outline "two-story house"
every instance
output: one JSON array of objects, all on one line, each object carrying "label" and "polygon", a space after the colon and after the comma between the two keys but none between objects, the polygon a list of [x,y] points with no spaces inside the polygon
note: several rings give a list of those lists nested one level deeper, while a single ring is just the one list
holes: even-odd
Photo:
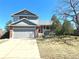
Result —
[{"label": "two-story house", "polygon": [[21,10],[23,11],[20,11],[12,15],[13,19],[11,24],[9,26],[10,38],[16,38],[14,39],[19,38],[33,38],[37,37],[38,33],[42,32],[43,34],[43,29],[48,28],[49,28],[49,25],[40,25],[39,23],[38,16],[26,10]]}]

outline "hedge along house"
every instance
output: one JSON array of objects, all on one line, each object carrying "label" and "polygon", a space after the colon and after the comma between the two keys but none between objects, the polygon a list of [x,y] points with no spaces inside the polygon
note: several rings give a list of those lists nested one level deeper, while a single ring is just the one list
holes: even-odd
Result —
[{"label": "hedge along house", "polygon": [[26,10],[21,10],[23,11],[20,11],[12,15],[13,19],[11,24],[9,24],[9,28],[10,36],[8,37],[15,39],[16,39],[19,38],[17,39],[22,38],[33,38],[37,37],[39,33],[43,33],[44,29],[45,29],[49,27],[49,25],[43,25],[39,24],[38,16]]}]

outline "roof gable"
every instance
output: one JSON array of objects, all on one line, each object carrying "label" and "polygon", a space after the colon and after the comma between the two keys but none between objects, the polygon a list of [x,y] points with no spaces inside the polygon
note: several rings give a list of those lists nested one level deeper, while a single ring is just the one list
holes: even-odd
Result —
[{"label": "roof gable", "polygon": [[26,26],[30,25],[24,22],[20,22],[13,25],[18,26],[25,26],[28,25]]},{"label": "roof gable", "polygon": [[31,15],[36,16],[36,15],[27,10],[24,10],[20,11],[12,15]]},{"label": "roof gable", "polygon": [[27,17],[28,15],[28,19],[35,19],[33,20],[38,19],[38,16],[33,13],[29,12],[31,11],[26,10],[22,10],[18,12],[13,14],[12,17],[17,16],[26,16]]},{"label": "roof gable", "polygon": [[36,24],[25,19],[22,19],[22,20],[15,22],[10,25],[14,25],[23,26],[33,25],[37,25]]}]

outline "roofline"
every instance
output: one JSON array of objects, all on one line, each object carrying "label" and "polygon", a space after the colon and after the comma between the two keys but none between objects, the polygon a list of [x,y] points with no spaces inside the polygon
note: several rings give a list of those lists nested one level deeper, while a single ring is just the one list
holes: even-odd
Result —
[{"label": "roofline", "polygon": [[[10,15],[13,17],[16,14],[20,12],[21,12],[27,9],[23,9]],[[29,11],[29,12],[32,13],[32,12]],[[33,14],[35,14],[33,13]],[[37,15],[36,15],[38,17]],[[27,10],[28,11],[28,10]]]},{"label": "roofline", "polygon": [[[21,16],[23,15],[14,15],[11,17],[16,16]],[[37,17],[39,16],[35,15],[37,16],[32,15],[29,16]],[[25,15],[22,16],[26,16],[26,15]],[[30,15],[27,15],[28,16]]]},{"label": "roofline", "polygon": [[10,15],[12,16],[17,13],[21,12],[22,11],[27,9],[21,9],[23,10],[19,10],[19,11],[12,14]]},{"label": "roofline", "polygon": [[[10,24],[8,25],[12,25],[25,19],[26,20],[32,23],[34,23],[30,21],[26,19],[28,18],[22,18],[22,19],[17,21]],[[35,25],[37,25],[36,23]]]},{"label": "roofline", "polygon": [[[52,24],[45,24],[49,26],[50,25]],[[44,25],[39,25],[42,26],[46,26]]]},{"label": "roofline", "polygon": [[[29,27],[34,26],[34,27],[38,25],[29,25],[26,27]],[[17,25],[7,25],[10,26],[19,26]],[[22,26],[23,26],[23,25],[22,24]],[[21,26],[20,25],[20,27],[21,27]],[[24,25],[24,27],[25,27],[25,26]]]}]

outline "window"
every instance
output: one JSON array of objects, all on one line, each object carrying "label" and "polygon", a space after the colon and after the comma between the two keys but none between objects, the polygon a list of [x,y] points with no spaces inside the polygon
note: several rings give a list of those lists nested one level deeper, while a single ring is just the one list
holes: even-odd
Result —
[{"label": "window", "polygon": [[27,16],[20,16],[20,19],[25,18],[27,18]]}]

